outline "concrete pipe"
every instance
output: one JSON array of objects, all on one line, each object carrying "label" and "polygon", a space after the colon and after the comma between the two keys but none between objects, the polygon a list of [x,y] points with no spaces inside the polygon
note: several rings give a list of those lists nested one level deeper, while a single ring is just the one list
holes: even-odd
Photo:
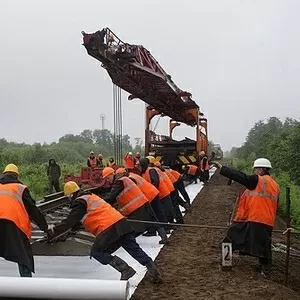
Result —
[{"label": "concrete pipe", "polygon": [[5,277],[0,277],[0,299],[60,299],[101,300],[125,300],[128,298],[129,288],[129,284],[127,281],[109,280],[93,280],[83,279],[39,278]]}]

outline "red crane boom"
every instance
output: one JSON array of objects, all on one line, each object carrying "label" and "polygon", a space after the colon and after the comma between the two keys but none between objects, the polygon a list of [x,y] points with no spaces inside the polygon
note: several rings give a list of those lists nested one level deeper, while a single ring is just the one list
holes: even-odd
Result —
[{"label": "red crane boom", "polygon": [[128,44],[119,39],[109,28],[105,28],[100,31],[90,34],[83,32],[83,43],[89,55],[100,61],[108,73],[111,78],[113,83],[131,94],[128,99],[138,98],[145,102],[152,108],[176,121],[184,123],[193,126],[197,125],[199,119],[190,111],[199,110],[199,106],[191,99],[191,93],[181,90],[172,80],[170,75],[168,75],[147,49],[142,46]]}]

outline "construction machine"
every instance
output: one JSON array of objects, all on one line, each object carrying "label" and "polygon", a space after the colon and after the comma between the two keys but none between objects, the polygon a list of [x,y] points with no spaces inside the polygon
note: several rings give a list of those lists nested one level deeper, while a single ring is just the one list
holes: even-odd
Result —
[{"label": "construction machine", "polygon": [[[83,31],[83,43],[89,55],[101,62],[101,66],[106,70],[112,80],[113,84],[119,87],[129,93],[128,100],[139,99],[146,103],[145,108],[145,117],[146,121],[145,136],[145,154],[153,155],[163,164],[179,168],[184,164],[198,164],[199,152],[203,150],[207,152],[208,145],[207,126],[207,121],[196,102],[192,100],[191,93],[180,89],[146,48],[140,45],[135,45],[124,42],[119,38],[107,27],[94,33],[88,34]],[[169,117],[169,134],[165,136],[157,135],[154,131],[150,129],[151,121],[154,116],[160,116]],[[195,131],[195,140],[187,139],[180,141],[175,141],[172,137],[173,130],[181,124],[185,124],[191,126]]]}]

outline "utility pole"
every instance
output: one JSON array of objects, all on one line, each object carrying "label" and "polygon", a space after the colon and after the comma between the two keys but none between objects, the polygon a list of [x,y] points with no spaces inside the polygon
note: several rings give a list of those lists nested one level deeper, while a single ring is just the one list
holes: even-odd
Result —
[{"label": "utility pole", "polygon": [[100,117],[102,128],[100,129],[104,130],[105,129],[105,125],[106,115],[105,114],[101,114]]}]

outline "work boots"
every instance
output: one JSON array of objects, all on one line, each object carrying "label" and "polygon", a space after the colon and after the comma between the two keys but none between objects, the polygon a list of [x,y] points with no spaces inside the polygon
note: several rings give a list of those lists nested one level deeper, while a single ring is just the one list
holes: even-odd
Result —
[{"label": "work boots", "polygon": [[154,283],[162,283],[162,280],[161,275],[153,261],[151,259],[151,263],[150,261],[146,266],[147,269],[151,277],[151,281]]},{"label": "work boots", "polygon": [[113,258],[110,262],[109,264],[115,269],[121,273],[121,280],[127,280],[134,276],[136,273],[137,272],[124,261],[120,258],[117,256],[113,256]]},{"label": "work boots", "polygon": [[159,244],[165,244],[169,243],[169,242],[166,231],[165,230],[163,227],[161,227],[157,229],[157,231],[158,233],[161,238],[161,241],[160,239]]}]

